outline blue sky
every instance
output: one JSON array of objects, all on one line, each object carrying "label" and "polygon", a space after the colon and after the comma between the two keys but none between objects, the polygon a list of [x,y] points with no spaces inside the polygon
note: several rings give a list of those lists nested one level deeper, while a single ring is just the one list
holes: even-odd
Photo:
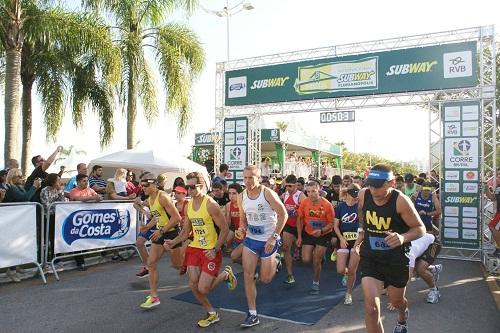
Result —
[{"label": "blue sky", "polygon": [[[422,0],[417,2],[387,1],[277,0],[251,0],[255,10],[241,12],[230,19],[230,51],[232,59],[244,58],[290,51],[442,31],[493,24],[500,30],[500,2],[479,0],[467,3],[452,1],[436,1]],[[359,121],[355,124],[320,125],[318,113],[297,116],[297,120],[306,131],[327,137],[330,142],[345,141],[349,149],[354,150],[354,140],[357,152],[368,151],[397,160],[425,160],[428,154],[428,114],[414,107],[404,108],[395,107],[387,109],[370,109],[359,111],[356,116]],[[187,135],[178,147],[181,151],[188,155],[190,146],[194,141],[194,133],[208,131],[214,124],[215,90],[215,63],[226,59],[226,20],[199,9],[190,17],[177,13],[172,16],[173,20],[186,23],[198,34],[206,52],[206,68],[194,86],[192,91],[194,117]],[[52,151],[58,143],[68,147],[71,143],[89,154],[84,159],[89,159],[126,148],[126,122],[117,108],[115,126],[116,130],[114,143],[103,151],[99,149],[94,117],[90,114],[83,129],[77,131],[72,127],[70,118],[65,119],[63,129],[56,143],[46,144],[41,115],[35,115],[32,153],[46,154]],[[152,129],[148,129],[142,116],[138,121],[137,129],[141,147],[164,146],[166,140],[176,141],[175,119],[161,114]],[[212,10],[220,10],[225,6],[226,0],[200,0],[201,5]],[[277,119],[268,117],[266,122],[272,126]],[[0,103],[0,119],[3,119],[3,103]],[[4,126],[0,126],[0,136],[4,137]],[[235,5],[240,1],[230,1],[230,5]],[[164,100],[159,89],[159,101]],[[40,108],[36,100],[35,110]],[[356,140],[352,139],[356,132]],[[3,144],[0,149],[3,154]]]}]

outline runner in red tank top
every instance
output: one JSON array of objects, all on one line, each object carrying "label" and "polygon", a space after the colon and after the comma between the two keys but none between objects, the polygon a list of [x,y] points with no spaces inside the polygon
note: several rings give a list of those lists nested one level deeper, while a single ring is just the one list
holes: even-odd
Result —
[{"label": "runner in red tank top", "polygon": [[[189,201],[190,200],[186,199],[187,191],[184,186],[176,186],[173,190],[174,195],[175,199],[175,205],[181,217],[181,221],[180,225],[181,231],[185,227],[185,223],[189,223],[188,222],[185,217],[186,211],[186,207]],[[190,238],[183,242],[181,248],[181,252],[182,262],[184,262],[184,257],[186,248],[192,239],[192,233],[191,231]],[[184,275],[187,271],[187,266],[182,265],[179,271],[179,275]],[[167,248],[165,244],[164,247]]]},{"label": "runner in red tank top", "polygon": [[235,235],[235,231],[239,229],[240,223],[240,212],[239,207],[237,203],[238,199],[238,196],[243,190],[239,183],[229,184],[228,191],[230,202],[225,205],[225,214],[226,220],[229,225],[230,230],[227,238],[226,245],[226,249],[232,249],[231,253],[231,257],[234,262],[242,263],[241,262],[243,247],[242,243],[245,235]]},{"label": "runner in red tank top", "polygon": [[285,188],[286,190],[281,197],[282,202],[283,201],[288,214],[288,218],[286,224],[283,229],[282,235],[283,243],[282,247],[284,253],[285,263],[288,275],[284,283],[290,285],[294,284],[295,280],[292,272],[293,260],[292,254],[293,252],[293,246],[296,242],[297,234],[297,230],[296,226],[297,220],[297,213],[300,203],[306,198],[303,192],[297,190],[297,179],[295,175],[290,175],[285,178]]}]

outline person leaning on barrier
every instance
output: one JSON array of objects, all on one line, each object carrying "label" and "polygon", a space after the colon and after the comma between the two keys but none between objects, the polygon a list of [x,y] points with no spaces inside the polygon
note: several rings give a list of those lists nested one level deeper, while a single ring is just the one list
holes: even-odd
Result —
[{"label": "person leaning on barrier", "polygon": [[106,188],[106,198],[109,200],[130,200],[135,199],[137,195],[134,193],[131,194],[126,196],[125,197],[120,195],[116,192],[114,183],[110,181],[110,182],[107,183]]},{"label": "person leaning on barrier", "polygon": [[35,179],[31,188],[27,192],[23,184],[23,176],[20,169],[15,168],[8,171],[6,179],[7,188],[3,202],[27,202],[31,200],[41,185],[41,179]]},{"label": "person leaning on barrier", "polygon": [[61,180],[58,174],[52,173],[47,176],[46,182],[47,186],[43,188],[40,194],[40,198],[41,202],[44,207],[46,212],[49,212],[49,254],[54,256],[54,243],[55,221],[55,205],[50,206],[55,202],[63,202],[68,201],[64,194],[63,187],[61,183]]},{"label": "person leaning on barrier", "polygon": [[78,174],[76,177],[76,187],[70,191],[69,196],[71,201],[81,201],[85,202],[90,201],[98,201],[102,200],[100,196],[92,189],[88,187],[88,176],[85,174]]}]

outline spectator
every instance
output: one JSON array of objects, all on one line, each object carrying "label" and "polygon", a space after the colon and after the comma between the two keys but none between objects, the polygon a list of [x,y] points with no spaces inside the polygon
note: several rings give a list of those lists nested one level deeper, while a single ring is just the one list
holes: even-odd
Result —
[{"label": "spectator", "polygon": [[17,160],[15,159],[9,159],[7,162],[5,170],[9,171],[11,169],[15,168],[19,168],[19,164]]},{"label": "spectator", "polygon": [[[8,171],[6,178],[7,189],[5,193],[5,197],[3,202],[7,203],[12,202],[26,202],[30,201],[42,184],[40,179],[35,179],[32,186],[29,191],[26,191],[23,185],[23,177],[19,168],[13,168]],[[6,275],[13,281],[16,282],[20,282],[21,280],[17,273],[15,266],[7,269]]]},{"label": "spectator", "polygon": [[[64,192],[67,198],[68,197],[69,199],[69,195],[73,188],[75,188],[77,185],[77,176],[73,176],[68,182],[65,187]],[[88,175],[87,174],[87,165],[84,163],[81,163],[77,164],[77,175],[80,174]]]},{"label": "spectator", "polygon": [[261,177],[269,177],[270,175],[271,166],[270,165],[270,158],[268,157],[264,157],[263,159],[262,157],[261,170]]},{"label": "spectator", "polygon": [[226,179],[226,177],[229,177],[229,169],[228,165],[223,163],[219,167],[219,172],[217,176],[213,178],[212,183],[216,183]]},{"label": "spectator", "polygon": [[[39,201],[39,196],[40,190],[45,186],[44,182],[48,175],[46,171],[51,165],[54,161],[58,153],[60,153],[63,149],[62,145],[57,147],[57,148],[46,160],[39,155],[34,156],[31,160],[35,168],[31,174],[26,180],[25,185],[26,190],[30,190],[33,184],[35,179],[41,179],[42,183],[39,191],[34,195],[33,201]],[[64,167],[61,167],[60,176],[64,170]]]},{"label": "spectator", "polygon": [[135,175],[132,171],[128,170],[126,176],[126,188],[127,196],[131,195],[132,194],[136,194],[136,197],[140,192],[141,194],[142,189],[136,180]]},{"label": "spectator", "polygon": [[107,183],[106,190],[107,200],[131,200],[136,198],[138,196],[134,193],[133,193],[124,197],[125,196],[120,195],[116,192],[114,182],[110,181]]},{"label": "spectator", "polygon": [[81,201],[85,202],[90,201],[100,201],[101,197],[92,189],[88,187],[88,176],[85,174],[78,174],[76,177],[76,187],[73,188],[69,194],[70,200],[73,201]]},{"label": "spectator", "polygon": [[106,187],[107,181],[102,178],[103,170],[102,166],[98,165],[94,165],[90,174],[89,181],[89,187],[94,190],[97,194],[104,195],[106,192]]},{"label": "spectator", "polygon": [[48,259],[55,255],[54,250],[55,217],[55,206],[50,204],[57,202],[63,202],[68,200],[64,195],[63,186],[62,188],[61,180],[58,174],[52,173],[47,176],[46,182],[47,186],[41,190],[40,197],[41,202],[44,207],[46,212],[49,212],[49,254]]},{"label": "spectator", "polygon": [[0,202],[3,202],[5,195],[7,189],[6,178],[8,172],[6,169],[0,171]]},{"label": "spectator", "polygon": [[127,197],[128,196],[126,186],[127,188],[126,174],[127,176],[127,170],[123,168],[120,168],[116,170],[116,171],[113,178],[111,180],[114,186],[116,194],[123,197]]}]

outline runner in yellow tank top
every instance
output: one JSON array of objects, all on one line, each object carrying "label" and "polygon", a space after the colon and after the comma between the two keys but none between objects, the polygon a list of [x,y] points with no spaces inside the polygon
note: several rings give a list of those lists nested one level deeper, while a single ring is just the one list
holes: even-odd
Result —
[{"label": "runner in yellow tank top", "polygon": [[[222,273],[218,274],[222,261],[221,249],[228,234],[228,226],[217,203],[203,192],[204,180],[201,174],[195,171],[186,176],[187,180],[186,187],[192,198],[186,209],[186,217],[190,223],[186,223],[186,226],[176,238],[165,242],[168,247],[173,248],[187,239],[191,231],[193,231],[193,240],[186,249],[184,264],[188,267],[189,285],[195,297],[208,313],[208,317],[198,321],[198,326],[206,327],[220,320],[219,315],[214,309],[206,296],[223,281],[227,281],[229,290],[233,290],[236,286],[236,279],[230,266],[226,266]],[[216,227],[220,229],[218,236]]]},{"label": "runner in yellow tank top", "polygon": [[[141,179],[141,185],[145,194],[150,197],[142,203],[149,208],[150,212],[146,212],[137,202],[135,205],[136,209],[150,220],[147,224],[140,227],[141,233],[146,233],[149,229],[154,230],[150,238],[152,242],[147,262],[149,274],[150,293],[146,298],[145,302],[141,304],[142,308],[148,309],[160,304],[160,300],[157,293],[158,275],[157,265],[160,259],[166,250],[164,247],[165,240],[175,238],[178,234],[177,228],[181,220],[179,213],[169,196],[163,191],[158,190],[158,185],[156,177],[151,173],[145,173]],[[169,249],[172,266],[178,269],[182,266],[180,245],[176,247]]]}]

